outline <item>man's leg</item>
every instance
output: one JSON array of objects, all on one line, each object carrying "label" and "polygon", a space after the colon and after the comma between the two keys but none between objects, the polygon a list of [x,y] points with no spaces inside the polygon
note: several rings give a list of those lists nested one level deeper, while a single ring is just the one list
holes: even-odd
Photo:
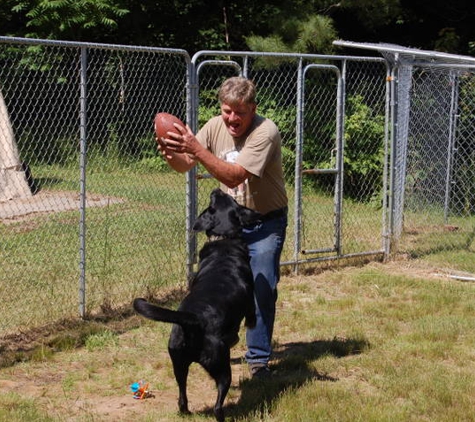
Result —
[{"label": "man's leg", "polygon": [[255,227],[244,232],[244,237],[248,244],[251,258],[251,267],[254,274],[256,310],[257,323],[255,327],[246,331],[246,339],[248,350],[245,357],[252,370],[254,368],[267,367],[272,351],[272,337],[274,326],[277,295],[277,286],[280,276],[280,257],[285,237],[287,218],[283,217],[267,221]]}]

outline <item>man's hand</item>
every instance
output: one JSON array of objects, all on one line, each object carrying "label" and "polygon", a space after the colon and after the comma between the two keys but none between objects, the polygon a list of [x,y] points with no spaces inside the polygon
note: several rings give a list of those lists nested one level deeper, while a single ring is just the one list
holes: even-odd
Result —
[{"label": "man's hand", "polygon": [[181,154],[186,153],[194,156],[201,146],[201,145],[198,141],[188,125],[184,128],[177,124],[173,124],[179,133],[171,132],[167,132],[168,138],[162,139],[159,144],[161,150],[169,153],[172,152]]},{"label": "man's hand", "polygon": [[155,135],[155,139],[157,143],[158,149],[160,152],[167,160],[172,158],[171,153],[168,149],[166,144],[164,138],[163,138],[156,136]]}]

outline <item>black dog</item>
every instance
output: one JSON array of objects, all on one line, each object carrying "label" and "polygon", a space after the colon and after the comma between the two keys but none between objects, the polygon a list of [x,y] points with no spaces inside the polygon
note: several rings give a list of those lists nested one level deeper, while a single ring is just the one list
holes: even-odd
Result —
[{"label": "black dog", "polygon": [[253,327],[256,322],[253,285],[253,278],[249,262],[249,252],[247,246],[241,238],[242,227],[259,220],[261,215],[250,209],[239,205],[233,198],[216,188],[211,194],[209,207],[199,215],[193,227],[193,231],[205,231],[209,239],[199,253],[199,268],[190,285],[189,292],[176,311],[155,306],[140,298],[134,300],[133,306],[138,313],[152,320],[174,323],[169,340],[168,348],[179,389],[179,399],[178,404],[180,412],[189,414],[186,387],[189,368],[192,362],[197,362],[206,370],[215,381],[218,391],[217,399],[214,408],[215,417],[220,422],[224,421],[223,404],[231,383],[230,348],[239,341],[238,332],[243,318],[247,327]]}]

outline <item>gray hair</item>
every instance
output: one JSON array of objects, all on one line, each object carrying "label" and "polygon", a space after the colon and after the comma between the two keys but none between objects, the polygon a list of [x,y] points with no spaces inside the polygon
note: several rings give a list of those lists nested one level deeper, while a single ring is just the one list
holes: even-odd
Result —
[{"label": "gray hair", "polygon": [[218,98],[220,102],[232,105],[240,103],[252,104],[256,104],[256,88],[254,83],[249,79],[242,77],[232,77],[225,80],[218,91]]}]

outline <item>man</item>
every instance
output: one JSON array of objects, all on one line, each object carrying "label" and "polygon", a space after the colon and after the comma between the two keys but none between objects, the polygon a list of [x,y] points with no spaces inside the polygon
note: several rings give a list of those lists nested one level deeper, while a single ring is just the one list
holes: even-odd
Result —
[{"label": "man", "polygon": [[159,148],[171,167],[180,172],[186,172],[198,163],[202,164],[212,176],[221,183],[221,189],[233,196],[238,202],[263,214],[263,222],[243,229],[243,237],[249,246],[251,267],[254,274],[257,324],[255,328],[247,330],[246,337],[247,348],[246,359],[253,377],[270,375],[269,362],[272,350],[271,344],[275,317],[275,306],[277,298],[277,286],[280,276],[280,256],[285,238],[287,223],[287,198],[283,174],[281,152],[281,138],[277,127],[272,121],[257,114],[256,89],[252,81],[242,77],[233,77],[224,81],[218,92],[222,115],[210,119],[195,136],[189,127],[183,128],[176,124],[179,134],[168,132],[169,139],[159,139]]}]

